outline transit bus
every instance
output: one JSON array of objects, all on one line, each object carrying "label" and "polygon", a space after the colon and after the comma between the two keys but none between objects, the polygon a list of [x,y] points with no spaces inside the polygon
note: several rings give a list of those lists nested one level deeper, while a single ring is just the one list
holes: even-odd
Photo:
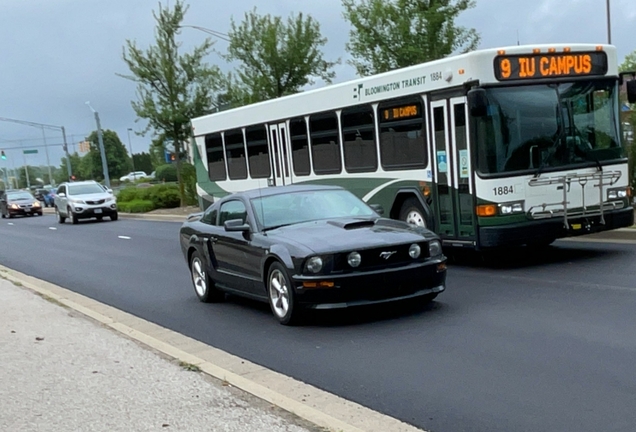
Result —
[{"label": "transit bus", "polygon": [[299,183],[341,185],[369,203],[381,206],[384,216],[427,227],[440,235],[445,245],[479,250],[510,245],[546,245],[562,237],[632,226],[634,219],[628,175],[628,160],[620,130],[619,93],[626,86],[630,102],[636,101],[636,82],[618,73],[616,48],[610,45],[556,44],[484,49],[191,119],[193,131],[191,156],[196,167],[198,199],[203,210],[216,199],[237,191]]}]

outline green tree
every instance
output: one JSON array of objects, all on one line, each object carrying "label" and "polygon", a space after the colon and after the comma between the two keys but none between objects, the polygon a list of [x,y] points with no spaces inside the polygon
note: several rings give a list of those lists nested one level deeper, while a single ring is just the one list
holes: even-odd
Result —
[{"label": "green tree", "polygon": [[227,77],[225,93],[222,97],[222,101],[228,99],[236,105],[266,100],[299,92],[305,86],[314,83],[314,78],[321,78],[329,84],[335,75],[331,68],[340,61],[330,62],[325,60],[320,49],[328,40],[321,35],[319,23],[310,16],[305,16],[301,13],[290,16],[285,23],[281,17],[259,16],[254,8],[251,12],[245,14],[244,20],[238,25],[231,19],[231,29],[228,34],[230,40],[227,53],[224,57],[229,61],[236,61],[240,63],[235,78],[232,74]]},{"label": "green tree", "polygon": [[[122,57],[133,75],[128,76],[120,75],[137,83],[138,100],[132,102],[132,106],[138,116],[149,121],[142,135],[151,130],[158,135],[172,140],[178,153],[182,151],[182,144],[191,134],[189,119],[212,112],[215,103],[214,93],[221,84],[219,69],[204,62],[204,58],[209,54],[213,45],[212,39],[208,38],[189,53],[181,54],[179,50],[180,45],[176,40],[183,19],[188,9],[181,0],[177,0],[173,8],[163,8],[160,3],[158,13],[152,12],[157,24],[155,30],[155,44],[145,50],[139,49],[134,41],[127,40]],[[181,204],[185,205],[185,192],[181,176],[181,162],[177,160],[177,171]]]},{"label": "green tree", "polygon": [[344,16],[351,24],[350,39],[346,46],[353,58],[349,63],[355,67],[359,75],[365,76],[442,58],[456,52],[466,52],[476,49],[481,37],[475,30],[455,25],[455,19],[464,11],[475,6],[474,0],[343,0]]},{"label": "green tree", "polygon": [[[109,130],[103,130],[103,143],[107,162],[109,177],[112,179],[116,179],[129,172],[130,160],[126,148],[119,138],[116,132]],[[85,179],[93,179],[99,181],[104,180],[101,156],[98,141],[98,131],[94,131],[85,139],[90,142],[90,149],[88,153],[81,158],[79,174]]]},{"label": "green tree", "polygon": [[[83,180],[84,178],[80,176],[81,156],[76,152],[69,155],[70,162],[71,168],[71,173],[75,176],[77,180]],[[66,157],[62,157],[60,167],[54,172],[54,177],[56,184],[58,184],[69,180],[68,177],[68,173],[66,163]]]},{"label": "green tree", "polygon": [[133,154],[133,158],[134,166],[135,171],[143,171],[150,175],[154,170],[150,154],[145,152],[141,152],[143,153]]}]

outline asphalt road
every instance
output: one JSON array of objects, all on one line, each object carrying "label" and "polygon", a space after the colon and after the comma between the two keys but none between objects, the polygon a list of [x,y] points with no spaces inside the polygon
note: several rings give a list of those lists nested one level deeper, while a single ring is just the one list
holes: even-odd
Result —
[{"label": "asphalt road", "polygon": [[73,290],[397,418],[434,432],[523,431],[633,431],[636,419],[636,244],[558,242],[541,256],[517,252],[494,257],[486,264],[465,260],[449,267],[448,290],[431,306],[398,305],[337,312],[313,313],[304,327],[279,326],[266,305],[234,298],[223,304],[208,305],[197,302],[177,241],[178,223],[127,220],[58,225],[52,216],[0,221],[0,263]]}]

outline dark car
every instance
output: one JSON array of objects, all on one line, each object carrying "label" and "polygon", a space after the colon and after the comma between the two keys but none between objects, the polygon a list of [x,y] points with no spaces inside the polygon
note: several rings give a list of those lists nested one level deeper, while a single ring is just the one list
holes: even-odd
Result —
[{"label": "dark car", "polygon": [[180,244],[190,269],[196,294],[202,302],[223,300],[226,292],[233,293],[268,302],[276,318],[283,324],[290,324],[297,320],[303,308],[327,309],[370,304],[403,299],[416,298],[429,302],[445,289],[446,260],[438,237],[431,231],[399,221],[384,218],[362,200],[340,187],[295,185],[268,188],[232,194],[214,203],[204,212],[190,215],[180,229]]},{"label": "dark car", "polygon": [[25,191],[17,190],[3,192],[0,196],[0,211],[3,218],[11,218],[18,215],[26,216],[37,215],[42,216],[42,206],[38,200],[29,192]]},{"label": "dark car", "polygon": [[39,201],[44,204],[45,207],[53,206],[53,195],[51,195],[51,191],[47,189],[36,189],[34,193],[35,198]]}]

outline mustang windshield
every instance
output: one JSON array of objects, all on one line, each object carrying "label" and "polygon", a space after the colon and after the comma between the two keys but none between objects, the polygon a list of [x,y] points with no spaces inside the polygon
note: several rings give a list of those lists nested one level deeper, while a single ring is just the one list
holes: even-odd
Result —
[{"label": "mustang windshield", "polygon": [[377,214],[364,202],[348,191],[340,190],[316,190],[289,193],[256,198],[251,200],[256,217],[265,230],[277,227],[323,219],[346,217],[369,217]]},{"label": "mustang windshield", "polygon": [[620,140],[619,130],[617,84],[615,80],[595,80],[570,83],[550,84],[486,89],[488,101],[487,115],[477,118],[478,152],[478,168],[481,173],[492,174],[530,171],[539,174],[543,169],[558,168],[573,165],[598,165],[604,161],[620,159],[626,156]]}]

